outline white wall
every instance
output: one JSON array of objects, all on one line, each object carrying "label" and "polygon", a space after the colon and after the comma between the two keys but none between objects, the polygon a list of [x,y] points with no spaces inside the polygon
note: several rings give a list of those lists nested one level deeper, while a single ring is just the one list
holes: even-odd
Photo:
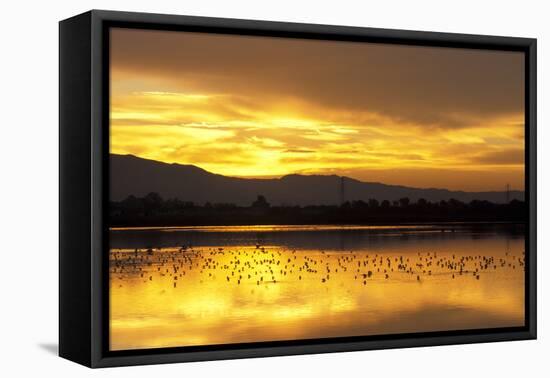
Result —
[{"label": "white wall", "polygon": [[[548,226],[541,215],[549,211],[549,201],[541,196],[548,187],[548,176],[542,172],[549,160],[549,132],[546,126],[548,107],[550,31],[545,1],[440,1],[403,0],[399,1],[320,1],[276,0],[269,1],[220,0],[154,1],[132,0],[125,1],[85,0],[68,2],[28,1],[3,2],[0,39],[0,95],[2,99],[0,130],[1,197],[0,214],[2,247],[0,254],[0,376],[9,377],[37,374],[69,376],[113,376],[150,377],[198,376],[241,377],[293,377],[299,375],[326,377],[355,375],[447,377],[475,377],[479,376],[518,377],[530,372],[542,376],[549,373],[549,328],[543,316],[548,316],[548,302],[541,299],[548,291],[549,260],[546,255]],[[57,121],[58,21],[91,8],[316,23],[437,31],[535,37],[539,39],[538,79],[539,167],[539,341],[531,341],[303,356],[111,369],[92,371],[56,357],[52,351],[57,343],[57,190]]]}]

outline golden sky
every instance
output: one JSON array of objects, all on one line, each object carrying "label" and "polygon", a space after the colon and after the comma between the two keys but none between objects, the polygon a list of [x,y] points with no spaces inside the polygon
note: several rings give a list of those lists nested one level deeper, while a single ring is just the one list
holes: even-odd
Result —
[{"label": "golden sky", "polygon": [[279,177],[290,173],[343,175],[366,181],[420,187],[437,187],[470,191],[503,190],[507,182],[515,189],[524,189],[524,57],[522,53],[510,52],[274,38],[114,28],[111,33],[111,152],[138,156],[171,163],[192,164],[217,174],[250,177]]}]

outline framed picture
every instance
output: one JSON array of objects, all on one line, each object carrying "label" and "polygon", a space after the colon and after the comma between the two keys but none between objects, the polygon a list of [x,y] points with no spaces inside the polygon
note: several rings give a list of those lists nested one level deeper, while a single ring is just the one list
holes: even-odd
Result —
[{"label": "framed picture", "polygon": [[92,11],[60,22],[60,356],[91,367],[161,363],[527,339],[536,338],[536,39],[532,39],[101,11]]}]

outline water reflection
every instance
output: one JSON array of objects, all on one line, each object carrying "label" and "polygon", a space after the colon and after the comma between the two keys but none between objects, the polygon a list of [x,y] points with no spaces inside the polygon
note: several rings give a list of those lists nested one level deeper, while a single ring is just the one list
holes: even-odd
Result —
[{"label": "water reflection", "polygon": [[110,259],[111,275],[111,338],[111,350],[297,339],[514,326],[524,325],[524,240],[521,234],[501,227],[486,229],[459,226],[442,228],[438,226],[415,229],[399,227],[390,228],[270,229],[218,229],[126,230],[112,231]]}]

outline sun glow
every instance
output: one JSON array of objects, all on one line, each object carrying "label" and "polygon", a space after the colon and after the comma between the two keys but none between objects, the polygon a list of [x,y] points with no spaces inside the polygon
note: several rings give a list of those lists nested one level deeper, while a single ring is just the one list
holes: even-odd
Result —
[{"label": "sun glow", "polygon": [[191,94],[135,92],[113,97],[111,120],[111,153],[132,154],[142,157],[171,163],[194,164],[212,172],[230,176],[263,177],[281,176],[292,173],[321,174],[348,174],[360,179],[369,179],[373,172],[386,169],[409,170],[425,169],[429,170],[455,170],[469,172],[498,171],[517,176],[516,185],[521,187],[521,179],[518,175],[523,165],[521,157],[516,161],[491,161],[490,156],[505,156],[508,151],[521,151],[523,140],[521,130],[522,114],[512,114],[504,118],[485,120],[483,124],[461,129],[423,130],[421,125],[396,123],[379,116],[378,128],[371,125],[328,122],[311,117],[287,118],[261,111],[258,117],[249,116],[240,118],[238,109],[231,109],[231,99],[224,105],[211,100],[217,96]]}]

